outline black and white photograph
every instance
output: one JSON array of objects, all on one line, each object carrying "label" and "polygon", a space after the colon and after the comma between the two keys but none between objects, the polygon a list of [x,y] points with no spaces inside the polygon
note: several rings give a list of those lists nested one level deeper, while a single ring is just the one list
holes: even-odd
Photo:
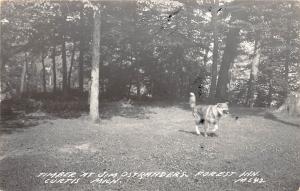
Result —
[{"label": "black and white photograph", "polygon": [[296,191],[300,191],[300,0],[0,0],[0,191]]}]

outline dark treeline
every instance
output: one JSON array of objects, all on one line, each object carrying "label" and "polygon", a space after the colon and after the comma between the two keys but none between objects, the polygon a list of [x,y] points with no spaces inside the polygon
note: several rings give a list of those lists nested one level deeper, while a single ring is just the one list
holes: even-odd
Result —
[{"label": "dark treeline", "polygon": [[[78,95],[85,98],[91,82],[92,59],[99,58],[99,91],[101,100],[117,100],[125,98],[144,100],[187,100],[188,92],[193,91],[203,101],[221,101],[228,100],[233,103],[242,104],[249,106],[275,106],[281,104],[290,92],[296,91],[299,87],[300,37],[300,3],[295,1],[248,1],[238,0],[222,2],[217,0],[207,1],[166,1],[143,0],[139,1],[104,1],[87,3],[82,1],[31,1],[1,1],[1,99],[37,94],[42,92],[46,95]],[[99,26],[100,40],[100,59],[94,51],[98,47],[95,43],[95,26]],[[89,4],[96,4],[100,15],[95,17],[95,9],[90,9]],[[93,22],[98,18],[100,22]]]}]

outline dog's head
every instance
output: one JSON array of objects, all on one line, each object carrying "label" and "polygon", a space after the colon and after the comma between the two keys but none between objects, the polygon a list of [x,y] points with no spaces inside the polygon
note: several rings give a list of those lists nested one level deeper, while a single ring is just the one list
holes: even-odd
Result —
[{"label": "dog's head", "polygon": [[227,102],[223,103],[217,103],[217,106],[216,104],[218,112],[222,115],[229,114],[229,109],[228,104],[230,103]]}]

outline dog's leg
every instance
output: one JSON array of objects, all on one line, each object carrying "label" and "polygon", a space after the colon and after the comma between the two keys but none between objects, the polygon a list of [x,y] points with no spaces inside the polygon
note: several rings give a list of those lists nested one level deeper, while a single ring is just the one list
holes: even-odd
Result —
[{"label": "dog's leg", "polygon": [[218,121],[217,121],[213,123],[213,127],[211,131],[214,132],[218,129],[219,123]]},{"label": "dog's leg", "polygon": [[200,133],[198,125],[194,126],[196,127],[196,134],[199,135],[200,135]]},{"label": "dog's leg", "polygon": [[204,125],[204,137],[207,137],[207,133],[208,125],[209,122],[205,122]]},{"label": "dog's leg", "polygon": [[215,124],[214,125],[214,129],[213,127],[212,132],[215,132],[218,128],[218,123],[217,123]]}]

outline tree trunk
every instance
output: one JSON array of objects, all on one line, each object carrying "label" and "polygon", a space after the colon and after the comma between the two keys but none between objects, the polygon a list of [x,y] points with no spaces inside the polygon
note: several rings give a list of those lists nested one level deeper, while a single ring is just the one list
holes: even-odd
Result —
[{"label": "tree trunk", "polygon": [[203,58],[203,66],[206,70],[208,60],[209,46],[205,49],[205,54]]},{"label": "tree trunk", "polygon": [[229,72],[237,53],[237,49],[238,43],[239,42],[238,37],[240,29],[238,28],[230,28],[225,42],[226,46],[223,54],[221,66],[220,68],[218,80],[216,92],[216,97],[218,101],[222,101],[227,100],[227,94],[228,84],[230,81],[230,74]]},{"label": "tree trunk", "polygon": [[[0,75],[0,104],[4,98],[5,100],[5,95],[4,97],[2,93],[3,91],[3,87],[2,89],[3,85],[2,82],[3,84],[2,77],[2,72],[4,72],[3,68],[4,69],[5,68],[1,65],[3,64],[2,61],[3,57],[2,59],[2,55],[1,54],[0,63],[0,70],[1,68]],[[0,116],[2,116],[1,113],[1,108],[0,111]]]},{"label": "tree trunk", "polygon": [[127,96],[129,99],[130,96],[132,84],[132,80],[130,78],[129,83],[129,85],[127,91]]},{"label": "tree trunk", "polygon": [[95,10],[97,11],[94,11],[94,24],[93,37],[92,58],[91,82],[90,103],[90,112],[89,114],[92,121],[96,122],[99,118],[99,80],[100,52],[100,34],[101,20],[101,16],[100,11]]},{"label": "tree trunk", "polygon": [[269,82],[269,86],[268,97],[268,107],[271,107],[272,105],[271,106],[272,102],[273,89],[272,84],[272,76],[271,74],[271,78]]},{"label": "tree trunk", "polygon": [[39,74],[40,70],[39,72],[37,68],[37,64],[33,59],[31,63],[32,65],[32,77],[33,81],[32,86],[33,86],[32,90],[35,92],[39,91],[38,90],[39,84],[38,82],[40,81],[39,78],[40,75]]},{"label": "tree trunk", "polygon": [[246,99],[245,104],[249,106],[250,105],[250,101],[252,93],[252,87],[253,83],[252,85],[253,81],[253,75],[251,74],[251,70],[250,73],[250,77],[247,83],[248,88],[247,92],[247,96]]},{"label": "tree trunk", "polygon": [[67,91],[67,70],[66,55],[66,48],[64,35],[62,35],[62,47],[61,52],[62,50],[61,54],[62,60],[62,67],[63,83],[62,81],[63,86],[62,89],[63,87],[63,92],[66,93]]},{"label": "tree trunk", "polygon": [[71,87],[71,80],[72,70],[74,62],[76,49],[76,44],[77,43],[73,42],[73,47],[71,57],[71,61],[69,70],[68,79],[68,89],[72,88]]},{"label": "tree trunk", "polygon": [[44,60],[45,59],[44,52],[42,54],[42,76],[43,80],[42,78],[43,84],[43,91],[44,93],[47,92],[46,85],[46,72]]},{"label": "tree trunk", "polygon": [[[285,74],[284,72],[285,80],[285,97],[287,97],[288,96],[290,91],[289,84],[289,69],[291,54],[291,36],[290,34],[292,30],[292,14],[290,14],[290,16],[287,23],[287,31],[286,48],[286,59],[284,67],[285,69]],[[293,12],[294,3],[292,1],[291,6],[291,13]]]},{"label": "tree trunk", "polygon": [[219,4],[219,1],[217,0],[216,1],[213,6],[215,7],[211,10],[212,17],[211,22],[212,27],[213,25],[213,45],[214,43],[213,50],[213,61],[211,69],[211,82],[209,96],[212,100],[213,99],[215,98],[216,88],[217,77],[218,61],[218,46],[219,46],[218,42],[218,38],[217,19],[217,12]]},{"label": "tree trunk", "polygon": [[79,60],[78,65],[79,63],[78,72],[78,80],[79,88],[80,92],[83,92],[83,80],[84,82],[83,73],[84,57],[84,34],[83,32],[84,28],[84,24],[83,15],[84,17],[83,10],[83,6],[80,12],[80,24],[81,28],[80,37],[79,52],[80,50],[79,56]]},{"label": "tree trunk", "polygon": [[52,51],[52,63],[53,79],[53,92],[56,92],[57,88],[56,75],[56,46],[53,46]]},{"label": "tree trunk", "polygon": [[21,79],[20,91],[21,97],[24,92],[26,86],[26,82],[27,68],[27,64],[28,66],[27,61],[27,53],[25,53],[25,61],[22,68]]},{"label": "tree trunk", "polygon": [[[0,53],[0,102],[6,97],[4,91],[6,91],[6,84],[4,78],[6,75],[6,71],[5,67],[8,60],[7,56],[5,55],[4,51],[1,50]],[[2,40],[1,38],[0,40]]]},{"label": "tree trunk", "polygon": [[30,69],[29,65],[31,65],[28,60],[28,56],[25,57],[26,68],[25,83],[25,88],[26,90],[24,91],[28,92],[30,91],[29,87],[30,89],[30,77],[32,77],[28,74],[30,74]]},{"label": "tree trunk", "polygon": [[140,99],[141,93],[140,87],[139,76],[139,71],[137,74],[137,84],[136,82],[137,90],[137,99]]},{"label": "tree trunk", "polygon": [[248,92],[248,102],[247,104],[252,108],[253,108],[255,99],[256,89],[256,84],[258,77],[258,68],[260,60],[261,51],[261,47],[259,39],[256,39],[255,42],[255,46],[254,50],[252,63],[251,66],[251,70],[249,83]]},{"label": "tree trunk", "polygon": [[[5,95],[4,97],[2,93],[3,91],[3,87],[2,89],[3,85],[2,82],[3,84],[2,77],[2,72],[4,72],[4,68],[2,64],[3,64],[2,59],[3,59],[2,56],[1,54],[0,63],[0,70],[1,68],[0,75],[0,104],[5,97]],[[2,116],[1,113],[1,108],[0,111],[0,116]]]}]

